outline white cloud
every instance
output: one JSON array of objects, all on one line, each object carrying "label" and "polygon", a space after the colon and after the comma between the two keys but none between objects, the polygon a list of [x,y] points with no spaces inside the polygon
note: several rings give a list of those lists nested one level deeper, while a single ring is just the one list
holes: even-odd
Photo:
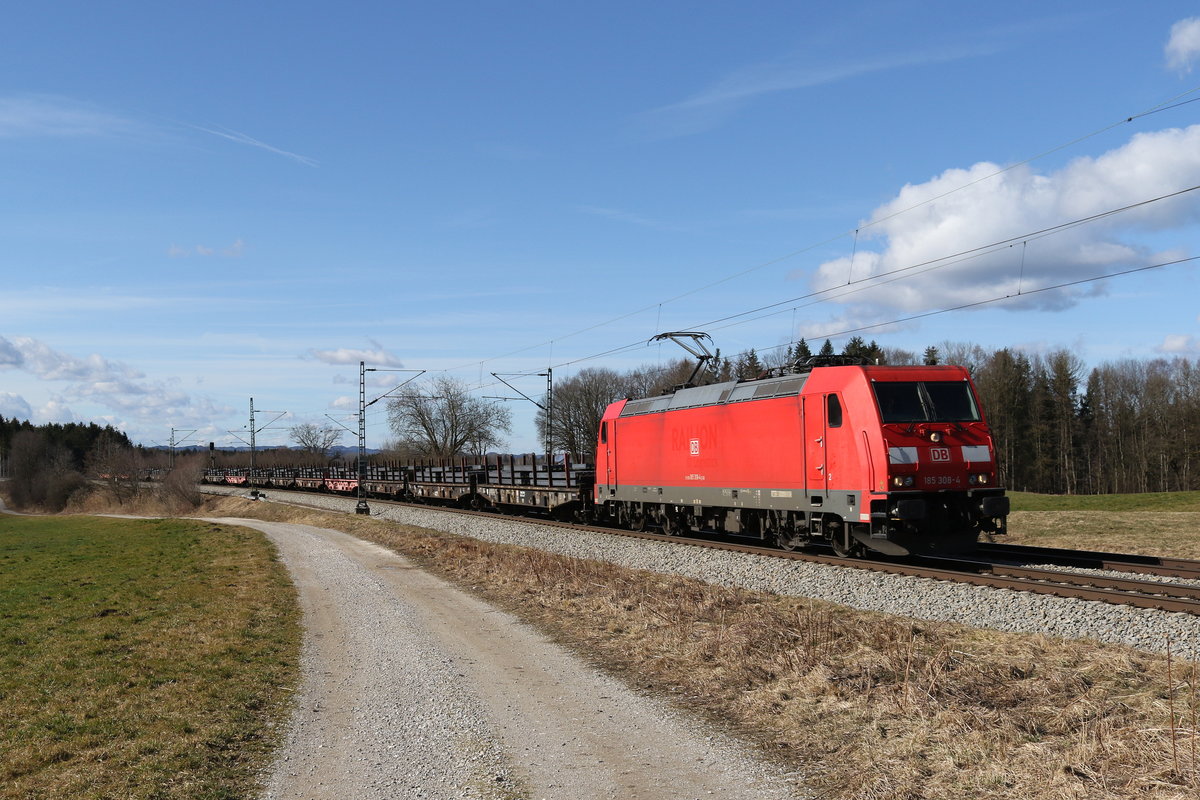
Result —
[{"label": "white cloud", "polygon": [[262,149],[295,161],[304,165],[314,167],[318,166],[318,162],[311,158],[281,149],[265,143],[238,131],[226,128],[222,130],[216,130],[199,126],[190,126],[197,130],[238,143]]},{"label": "white cloud", "polygon": [[174,243],[166,250],[169,258],[185,258],[193,256],[206,257],[240,258],[243,254],[246,245],[242,238],[238,238],[231,245],[218,249],[210,246],[198,244],[192,247],[182,247]]},{"label": "white cloud", "polygon": [[[35,285],[7,289],[0,294],[0,318],[7,322],[10,330],[22,327],[21,320],[28,320],[40,324],[51,318],[72,319],[91,314],[128,314],[141,309],[156,309],[183,302],[194,305],[208,298],[197,298],[195,293],[182,297],[167,295],[156,297],[122,293],[103,286],[75,286],[67,287]],[[6,360],[4,345],[0,343],[0,368],[4,367]],[[223,304],[231,301],[221,298],[219,302]]]},{"label": "white cloud", "polygon": [[1189,72],[1196,57],[1200,52],[1200,17],[1191,17],[1176,22],[1172,27],[1168,41],[1164,48],[1168,67],[1173,70],[1180,72]]},{"label": "white cloud", "polygon": [[150,427],[169,425],[206,423],[212,419],[229,413],[231,409],[214,406],[209,400],[194,398],[168,382],[145,380],[143,373],[126,364],[107,359],[97,354],[78,357],[56,350],[45,343],[29,337],[0,337],[0,368],[18,369],[43,381],[63,384],[50,400],[42,404],[33,414],[29,414],[30,404],[20,397],[8,393],[0,394],[0,407],[16,408],[38,423],[78,421],[83,419],[69,403],[96,405],[118,411],[124,416]]},{"label": "white cloud", "polygon": [[830,84],[866,74],[921,65],[953,61],[994,52],[994,46],[975,45],[946,47],[838,62],[814,58],[806,52],[790,55],[771,61],[747,66],[733,71],[687,99],[644,112],[635,118],[634,126],[641,134],[650,138],[665,138],[694,134],[713,128],[750,101],[761,96]]},{"label": "white cloud", "polygon": [[68,406],[59,399],[53,399],[38,409],[36,417],[43,422],[54,423],[65,423],[78,422],[82,421]]},{"label": "white cloud", "polygon": [[143,377],[140,373],[125,364],[109,361],[96,354],[80,358],[59,352],[40,341],[27,337],[15,337],[10,340],[0,335],[0,366],[19,368],[45,380],[82,381],[102,381]]},{"label": "white cloud", "polygon": [[66,98],[46,95],[27,95],[0,98],[0,138],[33,137],[81,137],[125,135],[137,132],[141,126],[132,121],[83,103]]},{"label": "white cloud", "polygon": [[8,392],[0,392],[0,416],[24,420],[29,420],[32,416],[32,409],[28,402],[21,396]]},{"label": "white cloud", "polygon": [[[830,297],[852,305],[858,316],[882,319],[945,307],[953,307],[1093,276],[1169,258],[1138,238],[1139,233],[1177,228],[1200,219],[1200,198],[1193,192],[1039,238],[1028,234],[1200,184],[1200,126],[1139,134],[1123,146],[1095,158],[1080,158],[1048,176],[1024,166],[1002,172],[999,165],[983,162],[966,169],[950,169],[925,183],[904,186],[893,200],[877,209],[863,230],[853,259],[848,255],[822,264],[813,279],[814,289],[831,291]],[[1034,295],[1024,307],[1062,308],[1099,289],[1093,284]],[[971,254],[953,260],[948,257],[1015,237],[1025,237],[981,255]],[[884,239],[883,249],[869,249],[871,239]],[[873,276],[879,279],[859,286],[838,289]]]},{"label": "white cloud", "polygon": [[332,365],[342,365],[357,364],[364,361],[368,367],[402,368],[403,364],[398,357],[384,349],[379,343],[371,341],[374,350],[345,348],[333,350],[322,350],[310,349],[307,353],[307,357]]},{"label": "white cloud", "polygon": [[0,335],[0,368],[19,368],[25,359],[19,349],[11,342]]},{"label": "white cloud", "polygon": [[1157,348],[1158,352],[1166,354],[1183,355],[1200,355],[1200,340],[1193,336],[1185,335],[1167,335],[1161,345]]}]

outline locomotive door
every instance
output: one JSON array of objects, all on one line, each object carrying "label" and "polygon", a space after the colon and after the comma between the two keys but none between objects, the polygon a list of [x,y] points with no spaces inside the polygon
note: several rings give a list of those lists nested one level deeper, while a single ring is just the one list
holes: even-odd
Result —
[{"label": "locomotive door", "polygon": [[[611,421],[602,421],[600,428],[600,451],[596,456],[604,458],[605,469],[604,482],[609,488],[610,495],[617,484],[617,475],[616,462],[613,456],[615,448],[616,420]],[[596,478],[598,482],[601,477],[598,470]]]},{"label": "locomotive door", "polygon": [[827,434],[825,404],[825,395],[802,396],[803,435],[806,485],[807,494],[824,497],[828,489],[827,472]]}]

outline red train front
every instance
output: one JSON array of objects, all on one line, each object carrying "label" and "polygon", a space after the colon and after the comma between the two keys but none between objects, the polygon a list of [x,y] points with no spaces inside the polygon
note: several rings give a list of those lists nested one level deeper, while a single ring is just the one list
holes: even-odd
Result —
[{"label": "red train front", "polygon": [[636,529],[655,525],[670,533],[710,530],[764,539],[789,548],[828,543],[840,554],[859,554],[868,549],[896,555],[961,551],[972,547],[982,532],[1003,532],[1010,503],[999,485],[991,437],[966,370],[950,366],[816,366],[800,372],[761,380],[684,388],[664,396],[611,403],[602,420],[597,451],[595,502],[599,515]]}]

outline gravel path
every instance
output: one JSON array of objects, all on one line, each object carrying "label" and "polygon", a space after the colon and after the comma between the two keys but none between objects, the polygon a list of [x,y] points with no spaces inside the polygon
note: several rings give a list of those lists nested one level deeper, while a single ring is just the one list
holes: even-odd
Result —
[{"label": "gravel path", "polygon": [[518,621],[422,571],[388,549],[329,529],[245,519],[216,519],[262,530],[274,541],[298,588],[306,626],[300,690],[285,745],[268,780],[264,798],[329,798],[363,800],[379,798],[552,798],[556,800],[727,798],[750,800],[805,797],[795,778],[754,759],[744,748],[592,669]]},{"label": "gravel path", "polygon": [[[949,621],[1010,632],[1043,634],[1067,639],[1082,638],[1127,645],[1154,652],[1165,652],[1168,643],[1175,654],[1200,652],[1200,616],[989,588],[779,559],[535,525],[487,516],[466,516],[433,509],[372,503],[372,515],[398,522],[441,530],[492,542],[518,544],[570,556],[604,560],[625,566],[697,578],[711,583],[826,600],[856,608],[933,621]],[[293,495],[272,492],[269,498],[352,513],[355,500],[323,495]],[[244,490],[206,486],[221,493],[245,494]]]}]

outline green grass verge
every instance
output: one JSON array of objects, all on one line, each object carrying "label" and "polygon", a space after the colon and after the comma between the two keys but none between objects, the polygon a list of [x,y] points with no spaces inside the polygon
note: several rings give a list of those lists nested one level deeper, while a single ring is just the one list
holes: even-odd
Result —
[{"label": "green grass verge", "polygon": [[1200,512],[1200,491],[1135,494],[1089,495],[1049,495],[1009,491],[1013,511],[1151,511],[1174,512]]},{"label": "green grass verge", "polygon": [[0,517],[0,798],[233,798],[251,795],[278,739],[290,690],[298,680],[299,614],[294,589],[268,542],[256,531],[189,520],[133,520],[84,517]]}]

